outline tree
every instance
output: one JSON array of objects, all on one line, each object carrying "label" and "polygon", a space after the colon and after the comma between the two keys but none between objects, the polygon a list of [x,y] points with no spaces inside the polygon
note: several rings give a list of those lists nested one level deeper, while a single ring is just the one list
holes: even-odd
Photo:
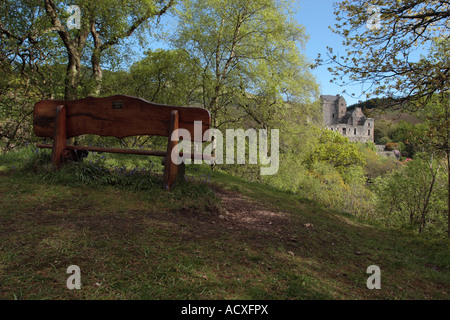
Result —
[{"label": "tree", "polygon": [[[66,55],[65,60],[67,64],[65,83],[65,99],[77,99],[83,59],[90,62],[94,79],[93,94],[99,93],[102,76],[101,62],[107,51],[134,33],[138,28],[142,29],[148,25],[150,18],[162,16],[173,4],[174,0],[161,1],[151,0],[142,1],[134,0],[119,1],[111,0],[94,2],[86,0],[57,1],[53,0],[35,0],[17,1],[1,0],[1,10],[0,31],[3,38],[16,42],[17,51],[21,52],[21,47],[35,45],[42,41],[46,41],[46,46],[41,45],[38,52],[43,52],[50,55],[55,50]],[[76,5],[81,11],[79,28],[69,29],[65,22],[72,14],[66,10],[70,5]]]},{"label": "tree", "polygon": [[353,166],[363,166],[365,163],[365,159],[362,153],[358,148],[358,145],[350,142],[348,138],[341,135],[338,132],[324,129],[319,136],[317,143],[313,150],[307,155],[304,162],[307,167],[311,168],[315,162],[326,162],[330,164],[338,170],[342,175],[347,170]]},{"label": "tree", "polygon": [[446,168],[447,180],[447,194],[448,198],[447,201],[448,223],[448,235],[450,238],[450,105],[449,94],[434,96],[427,105],[427,108],[422,113],[425,120],[426,127],[427,129],[421,139],[422,144],[429,150],[431,150],[441,156],[444,168]]},{"label": "tree", "polygon": [[[426,170],[431,170],[432,174],[430,175],[432,183],[436,177],[440,168],[446,169],[447,181],[447,195],[449,192],[450,181],[448,177],[450,172],[449,166],[450,160],[450,106],[448,94],[439,94],[431,97],[428,102],[424,103],[424,107],[417,114],[423,122],[415,125],[401,121],[392,135],[395,141],[402,141],[406,147],[411,156],[417,154],[421,156],[422,160],[429,164],[422,167]],[[450,236],[450,213],[448,216],[448,232]],[[448,196],[447,205],[447,212],[449,211],[450,205],[450,196]],[[431,184],[431,190],[432,190],[433,184]],[[426,159],[427,155],[430,159]]]},{"label": "tree", "polygon": [[[0,0],[0,72],[2,76],[0,80],[0,148],[6,151],[29,142],[32,137],[30,127],[34,103],[38,100],[52,97],[55,92],[64,91],[62,84],[65,78],[60,75],[64,70],[60,64],[60,51],[53,47],[53,39],[49,34],[45,34],[38,39],[36,31],[29,27],[35,19],[37,12],[32,5],[32,1],[26,1],[8,2]],[[13,14],[19,12],[21,14]]]},{"label": "tree", "polygon": [[[423,98],[428,100],[436,93],[446,92],[449,88],[449,61],[424,57],[420,59],[413,56],[422,50],[427,50],[437,38],[448,39],[450,8],[450,3],[445,0],[430,1],[424,0],[392,1],[386,0],[345,0],[335,4],[335,13],[338,23],[332,28],[333,32],[344,37],[343,44],[347,47],[346,54],[340,56],[329,47],[329,62],[333,64],[329,69],[335,77],[334,80],[339,83],[346,81],[343,77],[347,76],[350,82],[369,84],[366,91],[368,96],[381,94],[395,99],[390,104],[404,108],[419,109],[423,107]],[[380,18],[379,25],[367,25],[371,20]],[[379,16],[373,10],[375,4],[379,11]]]},{"label": "tree", "polygon": [[394,170],[385,177],[378,177],[375,181],[374,188],[378,195],[379,200],[378,211],[385,217],[388,224],[401,226],[407,224],[418,227],[418,232],[421,233],[428,227],[432,227],[440,233],[445,230],[445,203],[444,199],[445,189],[445,180],[442,174],[441,165],[435,158],[433,154],[423,153],[412,161],[409,161],[398,169]]},{"label": "tree", "polygon": [[189,56],[187,52],[180,50],[168,50],[158,49],[154,51],[150,50],[145,52],[144,58],[132,64],[128,71],[121,71],[112,73],[105,78],[105,82],[102,89],[102,95],[108,95],[116,91],[119,86],[123,93],[141,97],[149,101],[158,103],[185,106],[190,106],[195,104],[199,100],[200,76],[201,71],[198,66]]},{"label": "tree", "polygon": [[[443,0],[430,1],[422,0],[394,1],[380,0],[376,1],[364,0],[345,0],[335,4],[335,13],[338,22],[332,30],[337,34],[344,37],[343,44],[347,47],[345,55],[341,56],[334,53],[332,48],[329,48],[329,62],[334,64],[329,69],[335,77],[334,80],[342,83],[345,74],[351,82],[368,83],[367,94],[384,95],[391,99],[390,106],[409,111],[424,111],[430,128],[428,137],[435,142],[431,154],[439,150],[443,151],[447,159],[447,168],[449,161],[448,144],[449,138],[448,129],[448,102],[450,58],[448,50],[450,44],[449,33],[450,2]],[[437,97],[443,103],[439,113],[429,103]],[[450,237],[450,197],[448,203],[448,234]],[[417,53],[425,52],[429,53],[417,59]],[[319,58],[318,63],[324,62]]]},{"label": "tree", "polygon": [[179,23],[177,32],[171,40],[174,46],[187,52],[197,63],[201,72],[201,99],[199,104],[210,110],[214,127],[218,128],[245,119],[250,119],[262,127],[266,126],[277,111],[283,109],[284,101],[290,97],[296,102],[310,102],[316,94],[316,86],[309,71],[309,65],[296,46],[303,44],[306,38],[302,27],[291,20],[292,16],[284,0],[186,0],[178,10]]},{"label": "tree", "polygon": [[[447,185],[448,199],[447,203],[448,221],[448,235],[450,238],[450,105],[449,94],[446,90],[442,92],[436,93],[427,99],[423,99],[419,100],[424,106],[419,114],[424,121],[425,129],[423,134],[417,135],[419,140],[418,144],[426,151],[431,154],[435,154],[442,159],[443,165],[446,169],[448,181]],[[422,59],[427,61],[431,64],[437,64],[450,65],[450,56],[449,52],[450,44],[450,40],[442,37],[433,40],[431,49],[427,57]]]}]

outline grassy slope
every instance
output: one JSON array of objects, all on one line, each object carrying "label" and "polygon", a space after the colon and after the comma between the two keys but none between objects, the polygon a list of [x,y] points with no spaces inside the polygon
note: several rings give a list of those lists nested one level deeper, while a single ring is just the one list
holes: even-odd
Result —
[{"label": "grassy slope", "polygon": [[[18,169],[26,156],[0,156],[0,299],[371,299],[448,299],[450,287],[450,253],[448,241],[426,240],[422,237],[367,224],[343,213],[330,211],[292,194],[232,177],[215,171],[208,182],[201,181],[202,175],[209,172],[208,168],[197,169],[187,168],[190,182],[169,192],[156,187],[150,190],[134,191],[126,187],[102,186],[85,186],[70,179],[42,181],[42,176]],[[366,268],[371,265],[379,265],[382,273],[382,290],[368,290]],[[66,289],[67,269],[70,265],[81,266],[82,290]]]}]

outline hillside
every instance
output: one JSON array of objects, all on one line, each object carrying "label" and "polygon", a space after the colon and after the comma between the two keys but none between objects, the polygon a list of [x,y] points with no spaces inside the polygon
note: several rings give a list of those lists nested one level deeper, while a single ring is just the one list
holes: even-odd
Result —
[{"label": "hillside", "polygon": [[367,117],[373,118],[377,121],[385,121],[391,123],[397,123],[401,121],[409,122],[415,124],[419,123],[421,122],[420,118],[409,113],[397,110],[393,110],[387,107],[396,101],[386,98],[374,98],[366,101],[354,104],[349,106],[347,110],[352,110],[358,107],[361,108]]},{"label": "hillside", "polygon": [[[450,290],[450,255],[449,242],[385,228],[359,220],[345,213],[331,211],[296,195],[259,184],[248,182],[205,167],[187,167],[188,182],[177,186],[170,192],[161,189],[158,172],[152,174],[147,183],[155,185],[139,191],[135,184],[118,181],[109,173],[104,173],[108,182],[103,186],[81,179],[83,171],[70,166],[58,175],[45,170],[45,163],[29,165],[29,151],[0,156],[0,281],[0,299],[240,299],[448,299]],[[368,290],[366,268],[374,264],[382,268],[381,290]],[[82,290],[66,289],[67,269],[72,264],[81,268]],[[136,155],[131,161],[149,161]]]},{"label": "hillside", "polygon": [[368,117],[374,118],[375,122],[380,121],[384,121],[390,123],[398,123],[402,121],[408,122],[413,124],[417,124],[423,122],[420,118],[409,113],[403,112],[396,110],[380,110],[376,108],[369,110],[365,110]]}]

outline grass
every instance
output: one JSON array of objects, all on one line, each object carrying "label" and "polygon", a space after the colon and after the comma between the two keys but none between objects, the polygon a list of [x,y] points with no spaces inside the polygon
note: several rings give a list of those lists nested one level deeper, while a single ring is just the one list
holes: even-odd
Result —
[{"label": "grass", "polygon": [[[265,185],[247,182],[207,167],[187,167],[187,183],[177,185],[171,192],[161,189],[161,167],[157,159],[136,156],[90,155],[84,162],[67,165],[58,173],[48,166],[48,154],[28,149],[0,156],[0,299],[270,299],[449,299],[450,259],[449,241],[444,239],[429,239],[406,231],[390,230],[365,222],[345,213],[329,211],[310,201]],[[381,269],[382,290],[368,290],[366,268],[377,264]],[[69,265],[78,265],[81,270],[82,290],[69,290],[66,286]]]}]

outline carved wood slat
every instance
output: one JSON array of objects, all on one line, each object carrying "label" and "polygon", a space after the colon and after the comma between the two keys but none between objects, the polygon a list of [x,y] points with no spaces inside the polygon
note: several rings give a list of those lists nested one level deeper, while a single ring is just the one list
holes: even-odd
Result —
[{"label": "carved wood slat", "polygon": [[182,107],[156,104],[148,102],[142,99],[123,95],[110,96],[112,97],[98,98],[89,97],[79,100],[62,101],[58,100],[44,100],[37,103],[34,109],[34,133],[40,137],[53,138],[55,125],[56,107],[62,104],[66,106],[67,130],[67,139],[84,134],[94,134],[102,136],[113,136],[117,138],[123,138],[128,136],[147,135],[169,136],[171,112],[176,109],[179,113],[179,127],[188,130],[194,141],[194,121],[202,121],[202,141],[207,141],[210,137],[203,137],[206,130],[210,128],[210,114],[206,109],[193,107]]}]

